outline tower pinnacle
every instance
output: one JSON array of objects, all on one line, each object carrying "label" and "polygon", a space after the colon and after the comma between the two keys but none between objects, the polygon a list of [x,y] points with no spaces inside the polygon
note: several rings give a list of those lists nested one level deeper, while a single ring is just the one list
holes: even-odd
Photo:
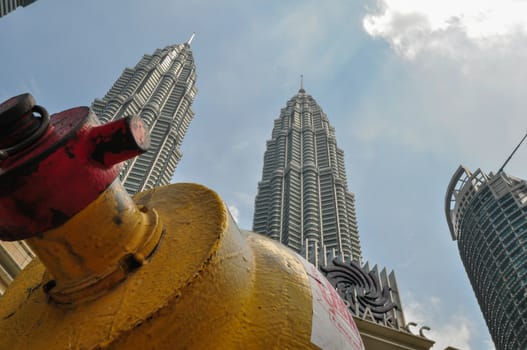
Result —
[{"label": "tower pinnacle", "polygon": [[195,32],[193,32],[191,36],[186,43],[188,45],[190,45],[193,40],[195,36]]},{"label": "tower pinnacle", "polygon": [[303,75],[300,76],[301,79],[299,93],[305,93],[305,91],[303,85]]}]

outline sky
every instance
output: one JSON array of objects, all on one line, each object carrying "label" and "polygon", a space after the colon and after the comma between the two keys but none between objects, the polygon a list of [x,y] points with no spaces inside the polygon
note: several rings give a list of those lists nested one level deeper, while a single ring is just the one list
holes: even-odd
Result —
[{"label": "sky", "polygon": [[[254,199],[261,174],[266,140],[270,139],[274,120],[290,98],[297,93],[303,73],[305,90],[315,98],[335,128],[338,147],[344,150],[349,189],[356,194],[357,215],[364,258],[373,264],[395,270],[407,320],[431,327],[428,336],[437,341],[434,350],[443,350],[448,344],[464,350],[494,349],[490,337],[448,228],[443,208],[446,186],[460,163],[472,169],[496,172],[526,131],[524,87],[527,76],[527,5],[526,1],[457,0],[275,1],[137,0],[119,1],[41,0],[0,18],[0,101],[27,91],[52,113],[76,106],[92,104],[93,99],[103,97],[125,67],[133,67],[143,55],[153,53],[155,49],[186,41],[196,31],[192,47],[196,63],[198,94],[192,108],[196,113],[182,146],[183,156],[172,181],[202,183],[217,191],[227,203],[241,228],[251,229]],[[527,147],[521,148],[504,171],[522,178],[527,178]]]}]

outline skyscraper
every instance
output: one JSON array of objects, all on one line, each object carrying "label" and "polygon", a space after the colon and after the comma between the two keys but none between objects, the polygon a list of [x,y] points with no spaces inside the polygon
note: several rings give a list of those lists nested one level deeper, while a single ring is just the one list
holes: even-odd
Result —
[{"label": "skyscraper", "polygon": [[500,350],[527,349],[527,182],[502,172],[485,174],[479,169],[473,173],[461,165],[454,174],[447,189],[445,200],[445,212],[452,239],[457,241],[460,255],[495,345]]},{"label": "skyscraper", "polygon": [[267,141],[262,176],[255,201],[253,230],[279,241],[302,255],[321,270],[344,300],[353,316],[367,350],[385,349],[390,350],[413,349],[420,350],[429,349],[434,342],[426,338],[423,332],[430,329],[423,325],[417,334],[411,332],[408,328],[416,323],[406,324],[395,273],[362,262],[361,250],[357,225],[354,194],[348,191],[343,151],[337,147],[334,128],[330,124],[326,115],[312,97],[306,93],[301,82],[301,89],[287,103],[274,123],[271,140]]},{"label": "skyscraper", "polygon": [[255,201],[253,230],[265,234],[302,254],[315,265],[323,264],[328,257],[339,256],[346,260],[362,260],[355,210],[354,194],[348,191],[344,162],[344,152],[337,147],[334,128],[330,125],[327,117],[315,100],[301,87],[297,94],[289,100],[274,123],[271,140],[267,141],[262,176]]},{"label": "skyscraper", "polygon": [[180,147],[186,132],[194,115],[191,106],[197,91],[195,87],[196,74],[194,61],[190,45],[193,35],[189,41],[183,44],[169,46],[157,50],[151,55],[145,55],[133,69],[126,68],[103,99],[97,99],[92,103],[92,108],[98,116],[101,121],[106,122],[132,114],[139,114],[150,129],[151,147],[148,152],[123,164],[121,179],[128,192],[132,194],[155,187],[168,184],[182,155]]}]

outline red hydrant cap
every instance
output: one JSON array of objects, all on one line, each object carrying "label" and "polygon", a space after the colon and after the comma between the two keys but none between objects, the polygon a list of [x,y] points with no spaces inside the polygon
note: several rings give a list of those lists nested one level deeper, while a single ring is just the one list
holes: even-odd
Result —
[{"label": "red hydrant cap", "polygon": [[[33,236],[62,224],[89,204],[115,180],[119,172],[118,163],[136,156],[146,151],[150,143],[147,128],[138,116],[126,117],[101,126],[95,114],[86,107],[79,107],[64,111],[48,118],[49,125],[42,126],[46,119],[47,112],[41,107],[35,105],[31,95],[25,94],[10,99],[0,105],[0,156],[3,152],[7,157],[0,161],[0,240],[19,240]],[[38,138],[33,137],[36,132],[42,132]],[[40,114],[40,118],[34,117],[33,112]]]}]

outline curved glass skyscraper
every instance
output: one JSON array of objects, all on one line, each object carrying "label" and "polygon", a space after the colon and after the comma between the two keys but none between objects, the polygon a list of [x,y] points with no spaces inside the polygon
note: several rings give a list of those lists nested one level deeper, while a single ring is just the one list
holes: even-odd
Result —
[{"label": "curved glass skyscraper", "polygon": [[527,181],[513,177],[502,172],[486,174],[479,169],[473,173],[461,165],[450,181],[445,200],[445,210],[448,224],[453,240],[457,240],[461,257],[497,350],[510,350],[527,349]]},{"label": "curved glass skyscraper", "polygon": [[302,254],[315,265],[326,264],[328,259],[337,256],[345,260],[362,260],[356,216],[354,195],[348,191],[343,151],[337,147],[334,128],[330,125],[327,116],[313,98],[301,87],[297,94],[289,100],[274,123],[271,140],[267,141],[267,147],[264,157],[262,179],[258,185],[253,224],[253,230],[265,234]]}]

